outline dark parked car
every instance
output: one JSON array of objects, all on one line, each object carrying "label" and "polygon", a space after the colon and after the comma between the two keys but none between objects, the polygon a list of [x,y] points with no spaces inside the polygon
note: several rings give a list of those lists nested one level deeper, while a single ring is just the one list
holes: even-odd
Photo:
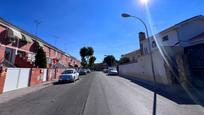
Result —
[{"label": "dark parked car", "polygon": [[87,73],[90,73],[92,71],[90,69],[86,69]]},{"label": "dark parked car", "polygon": [[79,71],[79,75],[86,75],[87,73],[88,72],[84,69],[80,69]]},{"label": "dark parked car", "polygon": [[104,73],[108,73],[108,69],[103,69],[103,71]]}]

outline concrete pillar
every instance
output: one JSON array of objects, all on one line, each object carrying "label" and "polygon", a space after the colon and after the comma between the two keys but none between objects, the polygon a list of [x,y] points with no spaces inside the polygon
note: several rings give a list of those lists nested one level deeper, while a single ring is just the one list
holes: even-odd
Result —
[{"label": "concrete pillar", "polygon": [[177,54],[176,56],[176,60],[178,68],[179,76],[179,81],[181,84],[185,83],[183,84],[187,84],[191,81],[189,81],[190,76],[190,72],[188,63],[187,56],[184,54]]},{"label": "concrete pillar", "polygon": [[164,61],[164,65],[167,78],[168,82],[168,84],[174,84],[173,77],[172,79],[173,76],[171,72],[170,68]]},{"label": "concrete pillar", "polygon": [[5,47],[4,47],[0,45],[0,63],[3,61],[5,53]]}]

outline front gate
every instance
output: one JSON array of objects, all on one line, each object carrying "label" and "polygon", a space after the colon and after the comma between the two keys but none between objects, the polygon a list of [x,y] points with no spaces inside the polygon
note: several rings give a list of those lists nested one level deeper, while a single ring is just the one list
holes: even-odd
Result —
[{"label": "front gate", "polygon": [[198,44],[200,45],[196,45],[185,48],[185,55],[186,53],[188,57],[188,61],[190,72],[190,79],[194,85],[200,87],[204,87],[204,44]]},{"label": "front gate", "polygon": [[3,92],[5,92],[21,88],[28,87],[29,80],[30,70],[29,68],[8,68],[7,71],[5,82]]}]

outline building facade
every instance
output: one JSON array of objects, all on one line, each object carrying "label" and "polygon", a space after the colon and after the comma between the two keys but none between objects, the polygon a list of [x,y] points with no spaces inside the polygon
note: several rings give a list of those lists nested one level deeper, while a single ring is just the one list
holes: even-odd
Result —
[{"label": "building facade", "polygon": [[140,50],[137,50],[133,51],[129,53],[122,55],[122,57],[128,58],[130,61],[130,63],[134,63],[138,61],[138,59],[141,55],[141,51]]},{"label": "building facade", "polygon": [[[175,25],[149,38],[151,43],[149,48],[148,41],[145,35],[145,33],[141,32],[139,34],[140,45],[140,49],[135,51],[136,52],[140,51],[141,55],[137,58],[137,62],[133,64],[121,65],[120,73],[121,73],[133,76],[144,76],[140,78],[142,79],[149,80],[153,80],[151,67],[150,64],[150,48],[152,52],[154,64],[154,68],[158,82],[167,84],[178,83],[178,82],[183,83],[188,83],[200,86],[203,81],[204,83],[204,77],[203,79],[204,71],[204,16],[200,15],[191,18]],[[128,56],[133,53],[129,53],[124,56]],[[134,53],[134,58],[138,54]]]},{"label": "building facade", "polygon": [[35,56],[37,52],[37,49],[41,47],[45,51],[47,59],[47,68],[60,68],[77,67],[75,66],[80,67],[80,61],[75,58],[50,44],[34,35],[27,32],[4,20],[0,18],[0,64],[9,67],[32,68],[36,67],[34,63],[35,61]]}]

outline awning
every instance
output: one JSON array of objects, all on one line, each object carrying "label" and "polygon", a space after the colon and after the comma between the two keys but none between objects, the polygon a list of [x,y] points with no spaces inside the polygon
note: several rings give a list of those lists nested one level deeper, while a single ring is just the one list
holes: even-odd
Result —
[{"label": "awning", "polygon": [[22,34],[22,40],[26,41],[27,42],[32,43],[33,42],[31,37],[25,34]]},{"label": "awning", "polygon": [[13,28],[2,23],[0,23],[2,25],[6,27],[8,32],[8,37],[13,38],[17,37],[18,39],[22,39],[22,37],[21,32],[20,32]]},{"label": "awning", "polygon": [[42,42],[38,41],[37,41],[39,46],[42,47],[44,46]]},{"label": "awning", "polygon": [[22,39],[22,35],[21,32],[18,31],[12,28],[8,28],[8,36],[12,38],[18,37],[16,38],[21,39]]}]

